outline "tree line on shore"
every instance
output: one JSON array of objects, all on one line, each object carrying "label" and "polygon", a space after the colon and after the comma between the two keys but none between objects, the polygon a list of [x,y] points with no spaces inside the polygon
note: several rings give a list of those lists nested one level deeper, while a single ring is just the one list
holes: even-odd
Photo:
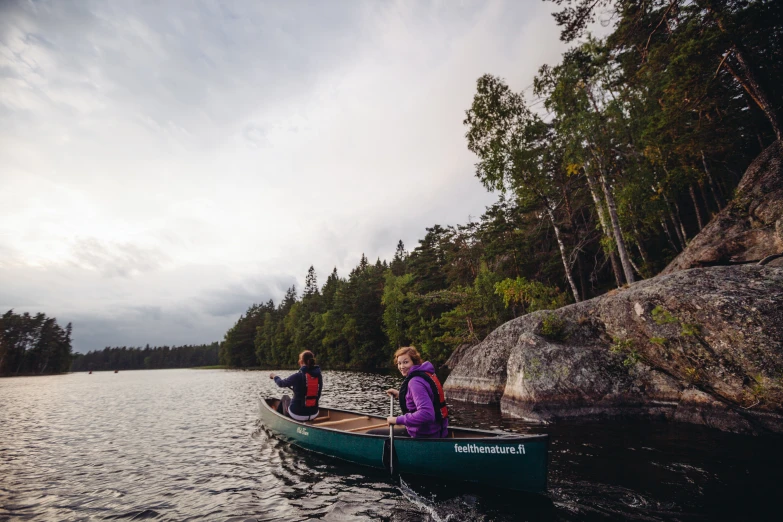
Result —
[{"label": "tree line on shore", "polygon": [[72,326],[69,322],[64,329],[57,323],[56,318],[48,317],[41,312],[34,315],[27,313],[18,314],[10,310],[0,317],[0,376],[40,374],[60,373],[68,370],[71,364],[72,354],[71,338]]},{"label": "tree line on shore", "polygon": [[83,354],[79,353],[73,354],[71,341],[72,327],[70,322],[63,329],[54,317],[48,317],[43,313],[32,314],[28,313],[17,314],[10,310],[0,317],[0,376],[34,375],[84,371],[102,371],[148,369],[183,368],[219,365],[219,343],[196,345],[149,347],[108,347]]},{"label": "tree line on shore", "polygon": [[499,192],[499,200],[477,220],[453,226],[432,225],[410,254],[401,241],[392,260],[371,262],[364,256],[344,279],[334,269],[321,287],[311,266],[301,296],[293,286],[279,303],[253,304],[228,331],[220,347],[220,362],[230,366],[290,366],[303,348],[313,350],[325,366],[347,368],[388,367],[393,350],[404,344],[416,344],[428,359],[441,364],[458,345],[476,343],[502,323],[518,315],[587,299],[658,273],[728,203],[748,163],[780,135],[783,58],[783,3],[770,1],[718,0],[551,0],[562,8],[554,15],[564,41],[575,42],[596,17],[613,21],[613,32],[605,38],[582,37],[555,65],[542,65],[530,86],[516,92],[503,79],[487,74],[478,79],[474,98],[464,117],[467,147],[477,156],[476,176],[488,190]]},{"label": "tree line on shore", "polygon": [[74,372],[83,371],[101,371],[124,370],[187,368],[218,365],[219,342],[215,342],[210,344],[194,345],[150,347],[107,347],[102,350],[97,350],[75,355],[70,370]]}]

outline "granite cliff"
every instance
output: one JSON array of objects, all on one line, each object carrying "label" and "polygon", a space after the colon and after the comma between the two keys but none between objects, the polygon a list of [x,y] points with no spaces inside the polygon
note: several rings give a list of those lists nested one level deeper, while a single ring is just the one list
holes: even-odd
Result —
[{"label": "granite cliff", "polygon": [[479,344],[459,349],[447,364],[451,371],[444,385],[449,398],[480,403],[500,403],[503,413],[540,421],[563,418],[638,415],[662,417],[711,426],[728,431],[752,433],[783,432],[783,269],[779,258],[764,266],[750,262],[783,253],[783,146],[777,141],[751,164],[739,186],[735,198],[660,275],[590,300],[552,311],[540,311],[520,317],[501,326]]}]

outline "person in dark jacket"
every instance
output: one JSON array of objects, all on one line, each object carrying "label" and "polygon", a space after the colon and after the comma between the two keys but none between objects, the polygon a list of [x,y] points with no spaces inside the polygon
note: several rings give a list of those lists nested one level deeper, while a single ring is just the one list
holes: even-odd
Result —
[{"label": "person in dark jacket", "polygon": [[[434,366],[428,361],[423,362],[419,353],[414,346],[400,348],[395,354],[395,363],[401,373],[405,378],[399,390],[392,389],[386,390],[387,395],[391,395],[398,399],[403,415],[396,417],[387,417],[387,424],[395,425],[394,436],[409,436],[413,438],[442,438],[448,436],[448,410],[445,403],[442,387],[436,375]],[[388,434],[388,428],[379,428],[365,432],[371,434]]]},{"label": "person in dark jacket", "polygon": [[288,395],[283,395],[277,411],[284,415],[289,415],[293,420],[304,421],[311,420],[317,417],[319,410],[318,406],[323,386],[323,382],[320,367],[315,364],[315,356],[311,351],[307,350],[300,353],[298,363],[301,369],[284,380],[273,373],[268,374],[270,378],[274,380],[279,387],[292,388],[294,396],[292,400]]}]

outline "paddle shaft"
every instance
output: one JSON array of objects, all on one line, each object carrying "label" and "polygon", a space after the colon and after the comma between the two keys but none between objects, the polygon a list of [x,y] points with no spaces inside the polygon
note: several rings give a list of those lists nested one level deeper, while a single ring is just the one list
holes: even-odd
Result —
[{"label": "paddle shaft", "polygon": [[[390,424],[389,426],[390,434],[390,461],[389,459],[390,467],[390,472],[393,476],[393,449],[394,439],[393,437],[394,425]],[[393,416],[394,400],[394,396],[390,394],[390,411],[389,416]]]}]

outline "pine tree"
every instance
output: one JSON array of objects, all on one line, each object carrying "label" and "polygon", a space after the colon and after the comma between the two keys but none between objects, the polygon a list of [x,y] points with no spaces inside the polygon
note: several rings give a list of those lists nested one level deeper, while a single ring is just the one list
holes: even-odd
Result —
[{"label": "pine tree", "polygon": [[305,286],[303,294],[303,298],[312,296],[319,293],[316,273],[312,264],[308,270],[308,272],[305,281]]}]

